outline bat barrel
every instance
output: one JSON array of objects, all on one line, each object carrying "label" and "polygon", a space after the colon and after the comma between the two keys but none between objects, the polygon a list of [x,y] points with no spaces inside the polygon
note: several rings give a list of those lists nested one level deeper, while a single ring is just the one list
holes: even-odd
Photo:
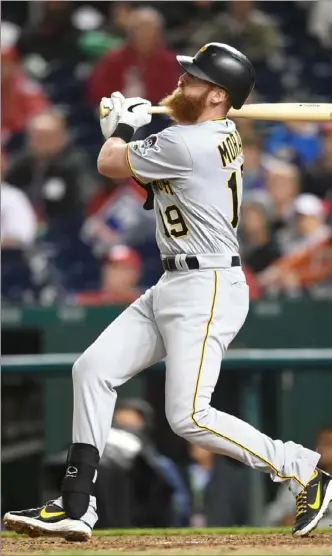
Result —
[{"label": "bat barrel", "polygon": [[[315,122],[327,122],[332,121],[332,103],[273,103],[265,104],[249,104],[245,105],[239,110],[231,109],[227,115],[232,118],[244,118],[256,120],[275,121],[292,121]],[[165,106],[153,106],[148,109],[151,114],[167,114],[169,110]]]},{"label": "bat barrel", "polygon": [[332,121],[332,104],[328,103],[278,103],[274,104],[257,104],[245,105],[239,110],[230,109],[229,117],[238,117],[258,120],[275,121],[284,121],[323,122]]}]

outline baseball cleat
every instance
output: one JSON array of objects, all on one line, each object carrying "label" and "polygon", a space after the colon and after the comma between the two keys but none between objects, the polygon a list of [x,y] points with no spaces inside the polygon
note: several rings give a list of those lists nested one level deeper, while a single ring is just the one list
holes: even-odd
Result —
[{"label": "baseball cleat", "polygon": [[31,537],[48,536],[54,536],[61,537],[70,541],[87,541],[91,536],[91,528],[83,521],[78,519],[74,520],[67,517],[63,509],[52,500],[45,505],[39,508],[35,508],[19,511],[14,511],[6,513],[3,519],[4,524],[7,529],[19,533],[23,533],[27,534]]},{"label": "baseball cleat", "polygon": [[305,488],[297,495],[296,500],[297,511],[295,523],[292,531],[294,536],[305,536],[315,529],[322,518],[332,500],[332,476],[318,469],[316,469]]}]

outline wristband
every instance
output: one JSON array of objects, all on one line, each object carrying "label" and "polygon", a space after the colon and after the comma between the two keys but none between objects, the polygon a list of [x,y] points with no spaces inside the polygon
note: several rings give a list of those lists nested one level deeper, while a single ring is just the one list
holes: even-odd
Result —
[{"label": "wristband", "polygon": [[119,123],[116,128],[113,134],[112,133],[112,137],[116,137],[121,139],[125,141],[125,143],[129,143],[132,139],[133,136],[135,132],[134,128],[127,124],[123,123]]}]

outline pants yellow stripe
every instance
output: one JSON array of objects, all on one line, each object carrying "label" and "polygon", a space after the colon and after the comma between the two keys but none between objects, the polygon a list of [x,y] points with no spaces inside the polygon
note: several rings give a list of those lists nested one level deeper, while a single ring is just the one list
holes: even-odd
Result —
[{"label": "pants yellow stripe", "polygon": [[192,412],[191,417],[194,423],[199,429],[204,430],[226,440],[254,456],[272,469],[278,477],[284,480],[294,480],[299,483],[303,488],[306,485],[300,481],[296,476],[284,476],[275,468],[273,464],[251,450],[232,439],[214,430],[199,424],[196,419],[196,403],[204,358],[206,345],[208,339],[210,327],[214,315],[214,311],[218,288],[218,276],[216,271],[214,271],[214,288],[210,314],[206,328],[206,332],[204,337],[199,365],[198,372],[193,400]]}]

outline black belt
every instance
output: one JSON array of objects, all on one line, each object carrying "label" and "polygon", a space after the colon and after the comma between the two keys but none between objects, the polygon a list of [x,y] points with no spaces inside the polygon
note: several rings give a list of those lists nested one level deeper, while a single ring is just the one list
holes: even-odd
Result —
[{"label": "black belt", "polygon": [[[167,257],[162,260],[162,264],[165,271],[173,271],[178,270],[175,261],[175,257]],[[190,270],[199,269],[199,262],[197,256],[186,256],[185,261],[186,264]],[[241,266],[241,261],[239,256],[232,256],[231,263],[231,267]]]}]

